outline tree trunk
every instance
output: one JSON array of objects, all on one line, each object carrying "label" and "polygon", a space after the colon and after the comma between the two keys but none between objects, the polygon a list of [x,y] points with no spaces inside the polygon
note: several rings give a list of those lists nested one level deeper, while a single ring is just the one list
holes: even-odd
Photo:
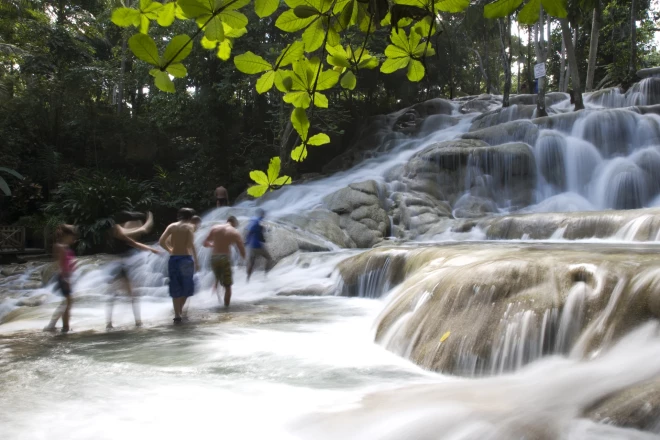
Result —
[{"label": "tree trunk", "polygon": [[482,63],[482,58],[477,50],[473,48],[469,49],[471,50],[476,54],[481,74],[483,76],[486,86],[486,93],[490,93],[488,80],[488,76],[484,68],[483,61]]},{"label": "tree trunk", "polygon": [[565,43],[562,37],[562,45],[560,57],[560,71],[559,82],[558,86],[560,92],[565,92],[565,85],[564,83],[566,66],[565,51]]},{"label": "tree trunk", "polygon": [[522,45],[520,35],[520,26],[517,26],[518,32],[518,41],[519,45],[518,50],[519,54],[517,58],[517,84],[516,93],[520,95],[520,61],[522,57]]},{"label": "tree trunk", "polygon": [[636,7],[635,9],[636,0],[631,0],[631,21],[630,25],[631,31],[631,49],[630,64],[629,68],[631,80],[633,80],[636,72],[637,58],[636,54],[637,50],[636,45]]},{"label": "tree trunk", "polygon": [[498,25],[500,37],[500,52],[505,78],[503,98],[503,107],[510,107],[509,98],[512,80],[511,75],[510,56],[506,52],[506,44],[505,32],[510,35],[510,28],[505,25],[502,19],[498,19]]},{"label": "tree trunk", "polygon": [[125,83],[124,85],[125,74],[127,55],[127,37],[126,32],[122,32],[123,35],[122,40],[122,54],[119,80],[117,98],[117,114],[121,114],[123,106],[124,93]]},{"label": "tree trunk", "polygon": [[526,77],[528,91],[529,95],[533,93],[533,79],[531,67],[532,49],[532,27],[528,25],[528,33],[527,58],[526,62],[527,68],[527,79]]},{"label": "tree trunk", "polygon": [[[544,11],[541,6],[539,18],[539,21],[535,27],[535,31],[534,35],[535,39],[536,63],[544,63],[547,55],[547,49],[543,46],[544,34]],[[537,112],[536,117],[542,117],[547,115],[545,100],[545,77],[542,77],[537,80],[538,93],[537,91]]]},{"label": "tree trunk", "polygon": [[569,69],[571,77],[573,96],[576,111],[584,109],[582,98],[581,86],[578,66],[576,58],[575,51],[568,22],[565,18],[559,19],[561,26],[562,34],[566,45],[566,49],[569,63]]},{"label": "tree trunk", "polygon": [[592,91],[597,59],[598,44],[600,28],[600,4],[598,1],[593,11],[592,26],[590,40],[589,56],[586,83],[586,91]]}]

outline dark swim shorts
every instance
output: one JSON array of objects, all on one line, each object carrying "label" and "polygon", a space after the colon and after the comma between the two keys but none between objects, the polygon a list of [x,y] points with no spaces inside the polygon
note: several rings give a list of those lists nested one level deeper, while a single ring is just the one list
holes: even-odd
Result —
[{"label": "dark swim shorts", "polygon": [[169,258],[168,266],[169,274],[169,290],[171,298],[189,297],[193,295],[195,290],[194,281],[194,262],[192,256],[182,256],[174,255]]},{"label": "dark swim shorts", "polygon": [[58,288],[61,292],[64,297],[66,297],[70,296],[72,291],[71,286],[70,280],[66,279],[61,275],[59,275],[57,281],[57,286]]},{"label": "dark swim shorts", "polygon": [[212,268],[217,280],[224,286],[231,286],[233,282],[231,263],[229,256],[224,254],[217,254],[212,256],[211,261]]}]

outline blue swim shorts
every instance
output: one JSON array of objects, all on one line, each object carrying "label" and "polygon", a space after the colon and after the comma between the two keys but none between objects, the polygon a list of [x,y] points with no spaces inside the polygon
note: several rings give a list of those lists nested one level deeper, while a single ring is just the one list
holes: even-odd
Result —
[{"label": "blue swim shorts", "polygon": [[168,264],[169,276],[169,290],[171,298],[189,297],[193,295],[195,290],[194,279],[194,262],[192,256],[183,256],[173,255],[175,256],[170,256]]}]

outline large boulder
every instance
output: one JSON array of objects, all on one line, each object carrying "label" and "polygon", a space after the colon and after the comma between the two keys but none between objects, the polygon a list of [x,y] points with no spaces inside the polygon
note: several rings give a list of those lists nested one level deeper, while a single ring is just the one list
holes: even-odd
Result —
[{"label": "large boulder", "polygon": [[348,248],[355,247],[355,243],[351,239],[344,230],[341,229],[341,219],[339,215],[331,211],[324,209],[316,209],[303,214],[288,215],[282,218],[282,221],[302,230],[316,235],[325,239],[337,246],[343,248]]},{"label": "large boulder", "polygon": [[470,131],[474,131],[512,121],[522,119],[532,119],[536,113],[536,105],[511,105],[510,107],[504,108],[500,108],[485,113],[475,118],[472,123]]},{"label": "large boulder", "polygon": [[324,203],[327,208],[339,216],[340,220],[340,225],[355,246],[361,248],[370,248],[390,235],[390,220],[385,209],[385,188],[372,180],[352,184],[331,194],[324,199]]},{"label": "large boulder", "polygon": [[464,139],[474,139],[483,141],[491,145],[497,145],[508,142],[522,142],[533,145],[537,138],[539,130],[535,124],[528,120],[517,120],[504,123],[494,126],[473,131],[466,133],[461,137]]}]

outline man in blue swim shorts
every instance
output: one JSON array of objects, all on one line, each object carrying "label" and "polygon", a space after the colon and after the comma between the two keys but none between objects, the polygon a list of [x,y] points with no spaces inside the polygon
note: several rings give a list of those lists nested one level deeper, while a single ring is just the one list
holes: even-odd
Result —
[{"label": "man in blue swim shorts", "polygon": [[194,234],[195,226],[193,222],[194,210],[187,208],[181,208],[178,213],[179,221],[168,226],[160,238],[159,243],[170,255],[168,264],[169,278],[169,293],[172,298],[175,317],[173,323],[180,323],[183,308],[187,299],[194,294],[195,286],[193,277],[198,268],[198,262],[196,250],[194,244]]}]

